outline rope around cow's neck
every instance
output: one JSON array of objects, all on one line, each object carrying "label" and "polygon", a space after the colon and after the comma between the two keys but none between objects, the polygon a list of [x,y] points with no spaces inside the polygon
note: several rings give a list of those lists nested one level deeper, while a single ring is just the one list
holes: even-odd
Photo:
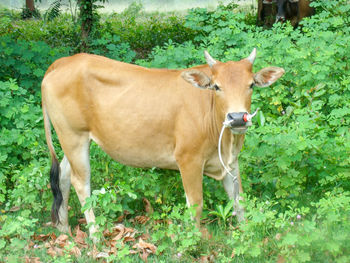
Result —
[{"label": "rope around cow's neck", "polygon": [[[218,151],[219,159],[226,172],[232,177],[234,183],[237,179],[237,176],[233,175],[224,163],[222,159],[221,150],[221,143],[224,131],[226,127],[230,127],[231,123],[235,120],[233,119],[231,120],[225,120],[223,123],[223,125],[220,134],[218,144]],[[258,107],[253,114],[249,114],[247,113],[245,122],[250,121],[251,121],[254,116],[256,116],[257,113],[259,109]]]},{"label": "rope around cow's neck", "polygon": [[229,126],[232,121],[226,121],[222,123],[224,124],[223,125],[220,134],[218,144],[218,151],[219,159],[222,165],[228,174],[232,177],[234,183],[237,180],[237,176],[233,175],[228,168],[227,168],[222,159],[221,150],[221,143],[224,131],[226,127],[230,127]]}]

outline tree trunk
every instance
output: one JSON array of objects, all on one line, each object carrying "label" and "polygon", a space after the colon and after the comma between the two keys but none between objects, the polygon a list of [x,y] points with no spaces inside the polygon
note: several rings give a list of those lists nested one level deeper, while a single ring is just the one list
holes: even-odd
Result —
[{"label": "tree trunk", "polygon": [[92,27],[93,21],[93,0],[79,0],[80,12],[81,23],[81,27],[82,51],[86,51],[86,50],[88,46],[88,41]]},{"label": "tree trunk", "polygon": [[33,13],[35,11],[34,0],[26,0],[26,8],[32,12]]}]

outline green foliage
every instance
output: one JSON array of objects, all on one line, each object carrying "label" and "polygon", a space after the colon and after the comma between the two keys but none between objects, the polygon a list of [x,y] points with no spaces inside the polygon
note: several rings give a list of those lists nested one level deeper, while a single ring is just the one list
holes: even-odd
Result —
[{"label": "green foliage", "polygon": [[212,211],[208,214],[210,215],[214,215],[218,217],[221,222],[222,219],[222,224],[226,225],[226,224],[228,220],[232,215],[233,209],[234,200],[231,200],[231,201],[227,203],[225,207],[224,206],[220,204],[217,206],[215,211]]},{"label": "green foliage", "polygon": [[[235,255],[247,261],[261,260],[265,262],[276,262],[277,259],[283,259],[288,262],[346,262],[350,259],[348,246],[349,238],[348,232],[350,227],[349,220],[350,216],[349,205],[350,199],[349,192],[334,190],[335,191],[325,193],[325,197],[312,204],[312,208],[307,207],[295,208],[291,206],[283,212],[278,213],[274,207],[278,204],[274,202],[261,202],[254,198],[250,198],[245,202],[248,220],[242,223],[239,229],[232,231],[232,239],[227,239],[227,245],[233,248]],[[310,211],[316,211],[315,214]]]},{"label": "green foliage", "polygon": [[46,11],[43,17],[44,20],[47,21],[51,21],[55,18],[59,16],[61,13],[61,7],[62,5],[61,0],[57,0],[53,2],[52,2],[49,7]]},{"label": "green foliage", "polygon": [[119,36],[115,35],[111,35],[107,33],[106,36],[104,36],[98,39],[92,40],[92,42],[90,46],[92,50],[91,49],[92,53],[99,55],[102,55],[110,58],[113,59],[130,63],[135,59],[136,53],[132,50],[131,49],[128,43],[122,42],[121,41]]},{"label": "green foliage", "polygon": [[143,10],[142,4],[133,3],[120,14],[115,13],[104,18],[103,24],[105,25],[105,29],[112,34],[118,35],[122,42],[126,42],[130,44],[131,48],[137,52],[139,57],[143,58],[156,46],[160,46],[169,40],[178,43],[182,43],[192,39],[196,33],[195,31],[185,26],[185,21],[183,17],[175,14],[170,14],[156,13],[146,14]]},{"label": "green foliage", "polygon": [[[49,205],[48,201],[50,197],[50,193],[46,191],[48,183],[48,162],[46,152],[46,148],[43,141],[44,136],[41,112],[41,108],[37,103],[33,95],[26,90],[18,86],[14,80],[10,80],[6,82],[0,81],[0,135],[1,139],[0,144],[0,203],[1,207],[0,220],[2,226],[0,230],[0,246],[5,247],[3,251],[14,253],[21,251],[25,247],[30,236],[33,235],[39,216],[33,217],[33,212],[41,217],[46,218],[46,209]],[[17,212],[10,212],[13,211],[20,210]]]},{"label": "green foliage", "polygon": [[2,36],[0,39],[0,57],[2,62],[2,66],[0,69],[0,80],[5,81],[11,78],[13,79],[17,79],[19,85],[32,92],[39,91],[40,84],[46,70],[50,64],[58,58],[69,55],[67,49],[63,48],[51,48],[45,43],[40,41],[36,42],[29,42],[22,40],[16,40],[9,36]]},{"label": "green foliage", "polygon": [[192,218],[195,213],[195,208],[188,209],[184,209],[183,205],[178,205],[173,207],[164,205],[161,213],[156,212],[152,217],[156,220],[164,220],[165,224],[161,224],[155,225],[153,229],[154,233],[152,236],[152,240],[158,245],[157,253],[159,254],[164,252],[184,258],[189,257],[199,249],[198,246],[201,240],[201,233],[195,226]]}]

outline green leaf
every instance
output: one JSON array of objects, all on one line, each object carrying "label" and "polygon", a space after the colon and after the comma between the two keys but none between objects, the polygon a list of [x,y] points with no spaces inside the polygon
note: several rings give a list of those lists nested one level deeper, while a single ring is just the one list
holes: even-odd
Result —
[{"label": "green leaf", "polygon": [[265,118],[263,113],[264,112],[260,110],[257,115],[258,115],[257,117],[259,126],[261,127],[264,126],[265,122]]}]

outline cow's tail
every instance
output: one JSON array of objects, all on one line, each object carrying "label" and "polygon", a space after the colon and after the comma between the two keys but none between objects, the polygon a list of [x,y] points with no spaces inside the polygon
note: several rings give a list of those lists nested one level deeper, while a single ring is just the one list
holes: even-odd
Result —
[{"label": "cow's tail", "polygon": [[59,214],[58,212],[63,200],[62,193],[60,189],[59,182],[59,175],[60,171],[59,162],[56,155],[52,141],[51,130],[51,126],[49,116],[46,109],[44,102],[42,106],[43,110],[43,114],[45,131],[45,135],[48,147],[50,152],[52,164],[51,163],[50,176],[50,180],[51,190],[53,194],[54,199],[53,201],[51,213],[52,223],[56,224],[60,223]]}]

